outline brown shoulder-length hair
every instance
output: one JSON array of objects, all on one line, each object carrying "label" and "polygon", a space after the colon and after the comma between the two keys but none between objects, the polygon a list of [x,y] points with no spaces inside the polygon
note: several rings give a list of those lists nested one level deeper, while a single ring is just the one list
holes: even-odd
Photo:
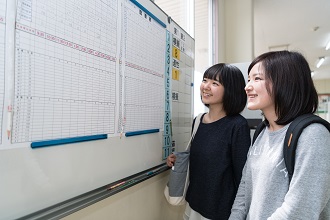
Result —
[{"label": "brown shoulder-length hair", "polygon": [[[302,114],[313,113],[317,110],[318,102],[318,96],[311,77],[311,71],[307,61],[301,53],[292,51],[284,51],[268,52],[261,55],[254,59],[248,69],[249,73],[255,64],[260,63],[264,71],[266,83],[266,87],[269,94],[273,99],[275,106],[275,112],[278,118],[275,122],[280,125],[284,125],[289,123]],[[270,85],[272,85],[272,89],[270,89]]]}]

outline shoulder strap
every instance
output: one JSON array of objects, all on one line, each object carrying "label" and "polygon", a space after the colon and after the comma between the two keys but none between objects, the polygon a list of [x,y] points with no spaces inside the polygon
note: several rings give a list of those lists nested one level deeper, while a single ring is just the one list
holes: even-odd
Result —
[{"label": "shoulder strap", "polygon": [[193,127],[193,131],[190,139],[186,148],[186,150],[189,150],[190,148],[191,143],[196,133],[200,123],[200,120],[202,116],[204,113],[201,113],[197,116],[196,117]]},{"label": "shoulder strap", "polygon": [[197,131],[198,128],[200,123],[200,120],[204,113],[200,113],[198,116],[197,115],[194,123],[194,126],[192,134],[192,138],[194,136]]},{"label": "shoulder strap", "polygon": [[329,131],[330,133],[330,123],[316,115],[309,113],[311,114],[305,114],[300,116],[293,120],[293,121],[290,125],[286,133],[285,140],[284,139],[283,153],[285,162],[289,177],[290,182],[293,174],[295,161],[295,157],[298,139],[304,128],[313,123],[319,123],[325,126]]},{"label": "shoulder strap", "polygon": [[265,122],[263,120],[257,127],[254,133],[252,141],[252,145],[253,145],[256,139],[261,132],[266,126]]}]

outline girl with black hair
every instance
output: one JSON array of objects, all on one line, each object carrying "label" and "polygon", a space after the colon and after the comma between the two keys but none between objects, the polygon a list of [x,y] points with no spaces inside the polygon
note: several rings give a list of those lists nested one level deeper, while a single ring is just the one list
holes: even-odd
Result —
[{"label": "girl with black hair", "polygon": [[[204,220],[208,219],[217,220],[225,220],[229,218],[230,212],[238,187],[250,144],[250,130],[247,121],[240,113],[245,107],[247,98],[244,90],[245,84],[244,78],[240,70],[236,66],[221,63],[213,66],[205,71],[200,87],[201,101],[208,107],[209,111],[202,116],[200,124],[191,145],[190,152],[190,181],[186,197],[187,204],[184,216],[184,219],[195,220]],[[171,167],[175,162],[175,155],[171,154],[167,159],[167,164]]]}]

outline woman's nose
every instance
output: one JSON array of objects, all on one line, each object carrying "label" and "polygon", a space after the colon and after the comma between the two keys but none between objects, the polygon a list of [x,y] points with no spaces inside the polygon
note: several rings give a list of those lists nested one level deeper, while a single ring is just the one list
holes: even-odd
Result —
[{"label": "woman's nose", "polygon": [[251,86],[250,82],[248,82],[245,87],[245,89],[246,91],[251,90],[252,90],[252,84]]}]

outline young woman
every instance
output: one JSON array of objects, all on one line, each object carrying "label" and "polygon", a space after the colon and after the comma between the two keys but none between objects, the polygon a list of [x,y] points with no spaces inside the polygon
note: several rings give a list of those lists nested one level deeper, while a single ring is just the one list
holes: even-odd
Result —
[{"label": "young woman", "polygon": [[[241,173],[245,163],[250,143],[250,130],[246,119],[239,114],[245,107],[247,98],[244,90],[245,84],[244,78],[240,70],[235,66],[224,64],[217,64],[207,69],[204,74],[203,80],[200,86],[201,100],[210,110],[202,116],[201,121],[192,143],[190,151],[190,182],[186,196],[187,206],[184,217],[184,219],[195,220],[208,219],[217,220],[228,219],[241,177]],[[175,155],[170,155],[167,159],[167,164],[171,167],[175,162]]]},{"label": "young woman", "polygon": [[245,88],[248,98],[248,109],[255,110],[259,109],[263,112],[267,126],[260,134],[249,151],[247,161],[243,171],[243,175],[231,214],[230,219],[235,220],[249,219],[254,220],[287,220],[292,219],[321,220],[330,219],[330,133],[322,124],[311,124],[304,129],[299,138],[296,152],[294,172],[290,183],[283,157],[283,150],[284,138],[289,125],[295,118],[303,114],[316,112],[318,102],[318,96],[312,80],[309,66],[305,58],[298,52],[281,51],[279,52],[268,52],[257,57],[249,66],[249,81]]}]

